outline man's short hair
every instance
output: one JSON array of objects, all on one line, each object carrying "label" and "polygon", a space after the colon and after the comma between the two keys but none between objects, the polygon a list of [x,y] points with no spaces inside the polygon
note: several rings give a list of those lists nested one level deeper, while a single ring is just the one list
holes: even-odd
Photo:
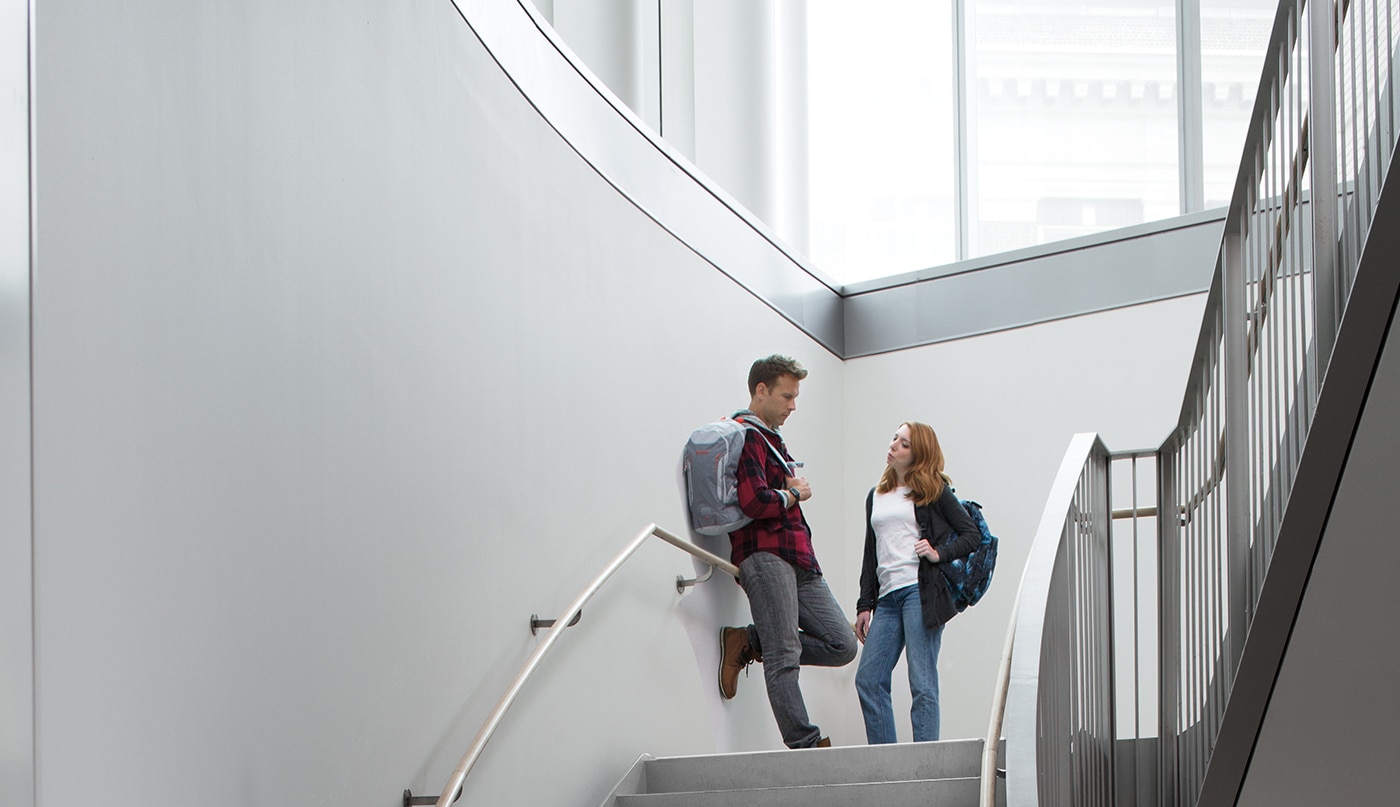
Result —
[{"label": "man's short hair", "polygon": [[796,360],[788,357],[775,354],[755,361],[751,367],[748,378],[748,388],[751,395],[756,393],[757,386],[761,383],[771,389],[781,376],[792,376],[799,381],[805,379],[809,373]]}]

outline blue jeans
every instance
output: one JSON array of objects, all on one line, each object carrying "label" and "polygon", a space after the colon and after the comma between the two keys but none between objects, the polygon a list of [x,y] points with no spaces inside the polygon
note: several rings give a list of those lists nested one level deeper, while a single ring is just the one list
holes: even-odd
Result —
[{"label": "blue jeans", "polygon": [[856,655],[857,641],[847,618],[820,574],[796,567],[774,554],[759,551],[741,562],[739,580],[748,597],[754,622],[748,629],[750,644],[761,655],[769,701],[785,744],[790,748],[811,747],[821,738],[820,730],[810,722],[799,686],[799,665],[842,666],[851,662]]},{"label": "blue jeans", "polygon": [[940,730],[939,687],[937,667],[943,624],[930,631],[924,627],[918,584],[894,590],[878,600],[868,631],[855,682],[862,709],[869,744],[884,744],[897,742],[891,696],[891,676],[900,655],[907,647],[907,662],[912,698],[911,715],[915,742],[939,740]]}]

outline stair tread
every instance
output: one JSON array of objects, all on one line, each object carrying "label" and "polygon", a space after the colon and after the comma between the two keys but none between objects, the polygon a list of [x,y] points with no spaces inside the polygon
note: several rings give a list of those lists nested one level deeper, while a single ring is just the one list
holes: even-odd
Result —
[{"label": "stair tread", "polygon": [[845,782],[656,793],[617,796],[616,807],[699,807],[713,805],[745,804],[754,807],[822,807],[829,805],[877,804],[883,807],[925,807],[934,796],[943,805],[975,804],[980,785],[978,777],[957,777],[944,779],[921,779],[880,782]]},{"label": "stair tread", "polygon": [[825,749],[786,750],[653,759],[646,762],[647,791],[651,793],[690,792],[747,788],[761,788],[976,778],[980,772],[982,744],[979,740],[873,746],[848,746]]},{"label": "stair tread", "polygon": [[816,753],[821,754],[844,753],[874,753],[884,755],[903,753],[921,749],[939,749],[947,751],[971,750],[980,753],[983,746],[983,739],[974,738],[925,742],[905,742],[881,745],[838,745],[827,748],[789,749],[775,749],[756,751],[742,751],[707,754],[652,757],[651,762],[664,762],[690,760],[716,760],[742,758],[755,758],[788,757],[795,753]]},{"label": "stair tread", "polygon": [[640,795],[684,795],[730,793],[755,793],[768,791],[866,787],[922,785],[932,785],[945,782],[980,782],[980,777],[949,777],[934,779],[916,779],[881,781],[867,781],[812,783],[789,785],[765,786],[751,786],[736,788],[722,788],[660,793],[636,794]]}]

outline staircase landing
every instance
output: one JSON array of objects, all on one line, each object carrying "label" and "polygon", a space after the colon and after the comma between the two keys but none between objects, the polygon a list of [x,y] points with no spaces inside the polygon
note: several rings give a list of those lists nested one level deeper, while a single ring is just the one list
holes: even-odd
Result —
[{"label": "staircase landing", "polygon": [[[977,807],[983,741],[979,739],[930,743],[906,743],[883,746],[860,746],[685,757],[655,758],[643,755],[602,807],[717,807],[721,805],[751,805],[755,807],[825,807],[829,805],[878,805],[882,807],[925,807],[931,803],[951,807]],[[1004,805],[1004,794],[998,792],[998,803]]]}]

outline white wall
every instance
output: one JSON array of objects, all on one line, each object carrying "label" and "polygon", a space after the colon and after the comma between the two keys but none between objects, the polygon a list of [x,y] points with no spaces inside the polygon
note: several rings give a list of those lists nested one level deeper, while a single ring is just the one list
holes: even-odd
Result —
[{"label": "white wall", "polygon": [[[645,523],[684,524],[674,473],[689,428],[745,404],[748,362],[773,350],[795,354],[813,371],[790,432],[826,490],[839,488],[842,425],[841,362],[659,229],[595,175],[513,90],[448,3],[80,3],[51,0],[39,6],[36,28],[37,256],[34,296],[34,522],[39,804],[137,805],[174,792],[203,804],[396,803],[403,788],[435,793],[536,641],[526,629],[530,614],[557,612]],[[757,676],[734,704],[720,705],[714,686],[715,621],[740,621],[746,609],[732,581],[678,598],[673,582],[692,562],[660,543],[642,550],[586,611],[579,633],[551,657],[482,760],[469,786],[476,803],[596,803],[641,751],[685,753],[778,745]],[[835,496],[813,511],[819,522],[840,517]]]},{"label": "white wall", "polygon": [[[200,804],[396,803],[402,788],[435,793],[534,644],[526,620],[558,611],[644,524],[683,525],[675,465],[688,429],[746,403],[744,376],[751,359],[775,351],[795,355],[812,370],[786,434],[818,493],[808,509],[820,557],[843,606],[854,605],[862,502],[892,428],[903,418],[927,419],[941,432],[960,491],[984,502],[1006,548],[991,599],[950,627],[945,653],[945,736],[978,734],[1024,546],[1070,433],[1098,428],[1114,448],[1156,444],[1174,419],[1200,305],[1191,298],[843,363],[627,204],[517,94],[448,2],[289,4],[265,0],[218,6],[145,0],[102,5],[46,0],[36,13],[36,254],[33,296],[34,581],[38,804],[147,804],[154,792],[196,794]],[[672,582],[693,563],[660,543],[645,548],[588,607],[579,630],[548,661],[473,773],[468,796],[483,803],[595,804],[639,753],[678,754],[779,747],[757,669],[729,704],[715,694],[715,627],[747,619],[740,589],[724,578],[678,598]],[[813,717],[843,745],[863,740],[849,668],[803,671]]]},{"label": "white wall", "polygon": [[33,641],[30,453],[29,344],[30,250],[28,112],[28,4],[22,0],[0,1],[0,791],[6,804],[33,804],[34,796]]},{"label": "white wall", "polygon": [[542,15],[566,41],[580,61],[599,77],[614,94],[655,131],[660,131],[662,109],[658,41],[661,33],[660,4],[649,4],[641,0],[570,0],[562,3],[539,4]]},{"label": "white wall", "polygon": [[768,0],[715,0],[656,3],[608,0],[535,3],[580,63],[672,147],[692,161],[799,253],[806,253],[809,239],[806,113],[806,4]]},{"label": "white wall", "polygon": [[[844,565],[860,569],[864,493],[879,479],[889,439],[902,420],[929,422],[938,433],[958,495],[983,503],[989,525],[1001,540],[993,586],[980,604],[958,616],[945,631],[940,665],[943,738],[984,736],[998,660],[1020,576],[1054,476],[1073,434],[1098,431],[1111,451],[1157,447],[1175,425],[1204,302],[1204,294],[846,362],[845,488],[850,507],[844,514]],[[902,665],[895,673],[900,738],[909,739],[907,675]],[[853,610],[859,588],[853,577],[836,585],[842,603]]]}]

